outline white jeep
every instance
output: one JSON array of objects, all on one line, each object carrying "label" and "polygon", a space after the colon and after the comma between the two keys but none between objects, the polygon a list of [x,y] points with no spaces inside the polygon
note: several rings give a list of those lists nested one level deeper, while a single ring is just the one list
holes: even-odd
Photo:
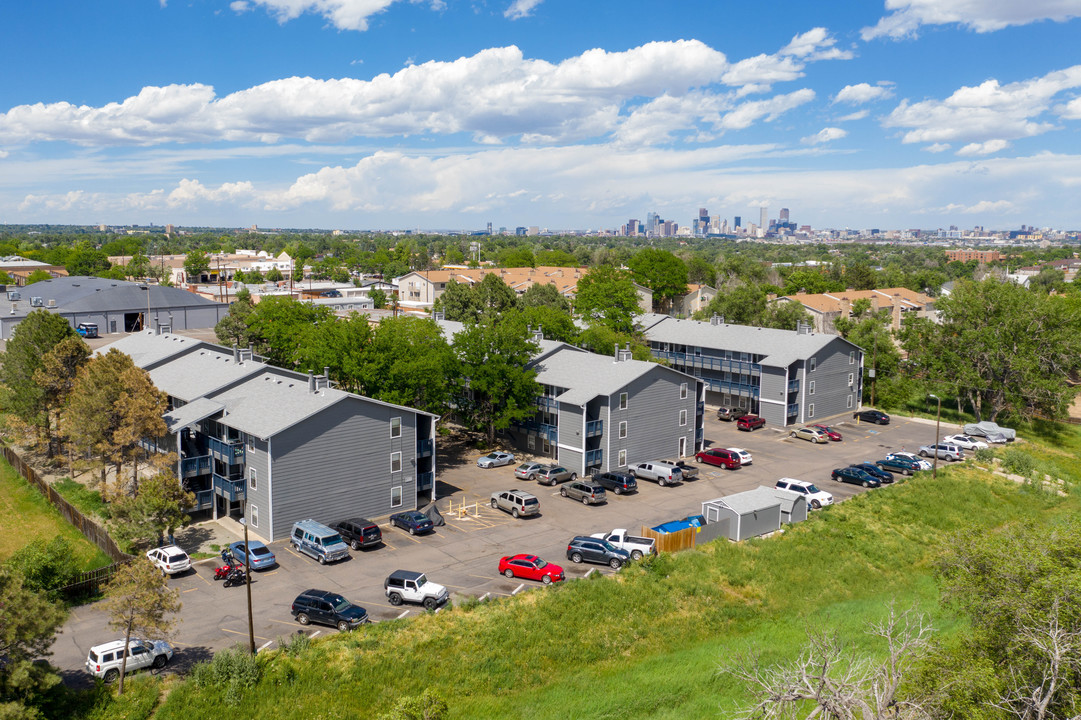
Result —
[{"label": "white jeep", "polygon": [[396,570],[384,581],[385,593],[390,603],[397,606],[405,602],[423,605],[426,610],[433,610],[448,601],[450,595],[444,586],[428,581],[424,573],[402,570]]}]

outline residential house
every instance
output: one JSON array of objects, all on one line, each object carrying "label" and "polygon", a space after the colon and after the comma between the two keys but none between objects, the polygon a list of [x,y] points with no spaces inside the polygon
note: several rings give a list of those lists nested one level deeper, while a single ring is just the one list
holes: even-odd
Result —
[{"label": "residential house", "polygon": [[890,311],[892,327],[900,329],[904,317],[910,314],[921,317],[934,317],[934,299],[924,294],[904,288],[888,288],[872,290],[847,290],[843,292],[812,294],[804,293],[770,298],[770,303],[791,302],[801,304],[811,315],[815,332],[836,334],[834,322],[838,317],[851,317],[853,304],[858,300],[864,299],[870,302],[870,311],[874,313],[884,310]]},{"label": "residential house", "polygon": [[177,476],[196,497],[195,510],[209,511],[214,517],[235,512],[245,512],[251,532],[268,542],[286,537],[295,521],[310,517],[327,523],[351,516],[379,517],[434,501],[436,415],[334,389],[326,375],[315,376],[276,368],[260,361],[249,349],[231,349],[177,335],[150,331],[131,335],[98,350],[99,354],[114,348],[131,356],[135,364],[148,372],[153,384],[169,396],[168,437],[146,442],[149,448],[178,454]]},{"label": "residential house", "polygon": [[715,317],[709,322],[677,319],[661,315],[649,315],[638,318],[638,322],[650,344],[654,356],[668,362],[672,368],[694,376],[704,384],[706,401],[724,407],[737,407],[764,417],[769,425],[781,427],[809,422],[858,409],[861,404],[864,353],[858,346],[838,336],[814,333],[808,325],[794,331],[725,324]]},{"label": "residential house", "polygon": [[688,293],[674,299],[670,314],[676,317],[691,317],[694,313],[704,310],[717,294],[717,290],[711,286],[698,284],[688,284]]}]

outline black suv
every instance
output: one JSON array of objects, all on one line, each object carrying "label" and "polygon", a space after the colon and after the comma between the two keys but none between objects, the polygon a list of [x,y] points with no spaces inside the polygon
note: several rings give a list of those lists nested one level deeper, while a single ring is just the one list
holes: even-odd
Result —
[{"label": "black suv", "polygon": [[291,606],[291,613],[301,625],[307,625],[311,622],[333,626],[343,632],[370,621],[366,610],[362,607],[353,604],[337,593],[315,589],[308,589],[296,597]]},{"label": "black suv", "polygon": [[341,521],[332,526],[350,546],[354,550],[379,545],[382,541],[382,533],[377,524],[364,518],[357,517]]},{"label": "black suv", "polygon": [[596,473],[590,477],[592,481],[613,492],[618,496],[625,492],[632,492],[637,491],[637,481],[630,473],[615,471]]},{"label": "black suv", "polygon": [[585,561],[602,564],[607,564],[614,569],[618,569],[630,559],[630,555],[628,551],[620,549],[602,539],[583,536],[576,536],[569,543],[567,549],[567,558],[573,562],[578,563]]}]

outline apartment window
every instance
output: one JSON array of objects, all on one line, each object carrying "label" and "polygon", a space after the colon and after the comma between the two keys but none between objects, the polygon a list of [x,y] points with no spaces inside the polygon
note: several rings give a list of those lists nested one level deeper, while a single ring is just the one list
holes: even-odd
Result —
[{"label": "apartment window", "polygon": [[248,513],[252,527],[259,528],[259,522],[258,507],[249,503],[248,509]]},{"label": "apartment window", "polygon": [[627,409],[628,405],[628,393],[624,392],[620,393],[619,400],[619,409],[623,410]]},{"label": "apartment window", "polygon": [[687,423],[687,409],[681,409],[679,416],[679,425],[684,427]]},{"label": "apartment window", "polygon": [[401,437],[401,417],[394,417],[390,419],[390,434],[391,438],[396,438]]},{"label": "apartment window", "polygon": [[812,403],[808,405],[808,417],[813,419],[814,415],[814,404]]},{"label": "apartment window", "polygon": [[856,355],[855,351],[850,351],[849,358],[850,364],[855,364],[855,361]]},{"label": "apartment window", "polygon": [[249,490],[257,490],[257,472],[255,468],[249,468]]},{"label": "apartment window", "polygon": [[627,463],[627,452],[625,449],[619,451],[618,456],[618,467],[625,467]]},{"label": "apartment window", "polygon": [[246,437],[246,444],[248,452],[255,452],[255,436],[248,434]]},{"label": "apartment window", "polygon": [[391,488],[391,507],[398,507],[402,505],[402,501],[403,495],[402,490],[402,486],[396,486]]},{"label": "apartment window", "polygon": [[395,452],[391,454],[391,472],[400,472],[402,469],[402,452]]},{"label": "apartment window", "polygon": [[680,399],[686,399],[688,392],[688,383],[681,383],[680,390]]},{"label": "apartment window", "polygon": [[536,436],[533,434],[529,434],[527,438],[527,445],[529,450],[535,450],[535,444]]},{"label": "apartment window", "polygon": [[848,386],[852,386],[854,382],[854,374],[849,372],[848,377]]},{"label": "apartment window", "polygon": [[549,439],[546,437],[542,437],[542,453],[548,456],[551,452],[551,447]]},{"label": "apartment window", "polygon": [[618,433],[619,438],[627,438],[627,422],[622,420],[619,424],[619,435]]},{"label": "apartment window", "polygon": [[808,386],[808,394],[810,395],[814,395],[815,393],[815,381],[811,380],[813,381],[809,381]]},{"label": "apartment window", "polygon": [[852,409],[853,405],[853,397],[854,396],[850,395],[847,398],[847,405],[848,409]]},{"label": "apartment window", "polygon": [[809,371],[813,373],[816,369],[816,358],[812,356],[809,360]]}]

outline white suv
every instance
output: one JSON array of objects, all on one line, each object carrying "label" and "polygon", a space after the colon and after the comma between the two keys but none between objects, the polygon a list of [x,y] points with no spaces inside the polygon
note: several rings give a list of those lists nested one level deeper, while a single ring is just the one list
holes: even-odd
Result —
[{"label": "white suv", "polygon": [[832,494],[819,489],[812,483],[805,481],[789,478],[781,478],[775,483],[775,488],[799,493],[805,497],[810,508],[818,509],[824,506],[833,504],[834,500]]},{"label": "white suv", "polygon": [[[87,671],[96,677],[100,677],[107,683],[111,683],[119,677],[123,656],[124,641],[118,640],[91,647],[85,665]],[[129,655],[125,669],[125,673],[148,667],[162,669],[174,655],[173,647],[164,641],[149,641],[132,639],[129,644]]]},{"label": "white suv", "polygon": [[445,604],[449,599],[449,593],[445,587],[436,583],[428,581],[425,574],[411,571],[397,570],[390,575],[385,581],[385,593],[392,605],[397,606],[405,602],[421,604],[429,611],[434,610],[439,606]]},{"label": "white suv", "polygon": [[146,553],[147,558],[161,571],[162,575],[174,575],[185,572],[191,568],[190,558],[185,551],[174,545],[168,545],[150,550]]}]

